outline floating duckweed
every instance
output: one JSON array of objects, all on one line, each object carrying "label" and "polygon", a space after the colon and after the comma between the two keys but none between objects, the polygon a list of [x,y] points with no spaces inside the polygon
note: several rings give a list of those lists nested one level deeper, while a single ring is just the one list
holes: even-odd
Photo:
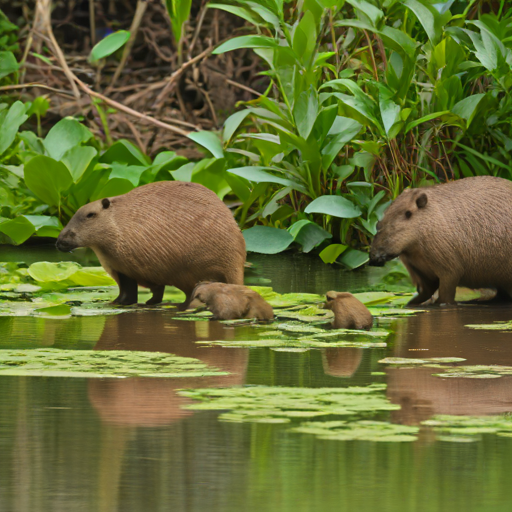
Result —
[{"label": "floating duckweed", "polygon": [[512,366],[488,365],[474,365],[472,366],[460,366],[452,368],[447,368],[444,373],[434,374],[436,376],[446,378],[461,378],[484,379],[499,378],[505,375],[512,375]]},{"label": "floating duckweed", "polygon": [[130,376],[157,377],[196,377],[229,374],[208,366],[195,358],[183,357],[165,353],[136,351],[103,351],[81,350],[39,349],[28,350],[0,350],[0,375],[34,376],[75,377],[126,377]]},{"label": "floating duckweed", "polygon": [[496,322],[492,324],[469,324],[464,326],[470,328],[474,329],[491,330],[498,330],[505,331],[512,330],[512,322],[508,321],[510,322]]}]

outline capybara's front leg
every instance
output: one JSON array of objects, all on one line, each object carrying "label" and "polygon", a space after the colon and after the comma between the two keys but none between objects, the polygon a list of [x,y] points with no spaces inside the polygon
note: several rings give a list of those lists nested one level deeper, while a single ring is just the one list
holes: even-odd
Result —
[{"label": "capybara's front leg", "polygon": [[125,305],[129,305],[137,303],[138,295],[138,288],[137,281],[130,278],[123,274],[118,272],[118,283],[120,291],[119,295],[113,302],[113,304]]},{"label": "capybara's front leg", "polygon": [[153,305],[158,304],[162,302],[165,289],[165,285],[161,285],[163,286],[154,286],[150,287],[150,289],[152,293],[152,298],[147,301],[145,305]]},{"label": "capybara's front leg", "polygon": [[439,286],[439,281],[433,281],[421,279],[417,285],[417,290],[418,294],[409,301],[407,305],[418,305],[430,299],[435,292]]},{"label": "capybara's front leg", "polygon": [[455,300],[456,288],[458,281],[458,279],[448,277],[440,278],[439,294],[436,304],[456,304]]}]

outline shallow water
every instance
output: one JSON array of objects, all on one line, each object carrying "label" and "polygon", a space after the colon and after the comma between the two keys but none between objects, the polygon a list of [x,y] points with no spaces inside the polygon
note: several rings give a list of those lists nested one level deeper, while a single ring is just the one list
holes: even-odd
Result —
[{"label": "shallow water", "polygon": [[[480,415],[512,412],[512,376],[486,380],[470,379],[439,379],[430,368],[385,368],[377,362],[385,356],[414,357],[466,357],[466,364],[512,364],[512,332],[469,330],[465,325],[511,320],[511,306],[466,305],[455,308],[440,308],[396,321],[387,349],[337,348],[296,353],[259,349],[243,349],[201,346],[194,341],[229,339],[245,327],[228,327],[215,322],[174,321],[171,313],[158,311],[136,312],[106,317],[83,317],[64,320],[27,317],[0,318],[0,348],[55,347],[73,349],[116,349],[162,351],[195,358],[231,373],[227,376],[171,379],[97,379],[22,377],[0,377],[0,511],[10,511],[215,511],[327,511],[510,511],[512,492],[509,482],[512,439],[483,434],[481,440],[470,443],[437,442],[431,429],[421,429],[418,440],[411,443],[382,443],[363,441],[330,441],[288,431],[284,425],[227,423],[218,420],[219,412],[183,410],[191,401],[177,394],[176,389],[235,386],[244,384],[301,387],[332,387],[365,386],[375,382],[387,383],[387,398],[403,407],[390,413],[392,422],[415,425],[435,414]],[[323,265],[319,259],[293,256],[252,257],[255,267],[248,274],[250,280],[267,278],[276,291],[323,293],[329,289],[348,290],[364,288],[378,282],[381,269],[368,269],[351,273]],[[27,261],[59,259],[60,255],[50,248],[1,251],[0,260]],[[93,260],[87,252],[72,255],[85,265]]]}]

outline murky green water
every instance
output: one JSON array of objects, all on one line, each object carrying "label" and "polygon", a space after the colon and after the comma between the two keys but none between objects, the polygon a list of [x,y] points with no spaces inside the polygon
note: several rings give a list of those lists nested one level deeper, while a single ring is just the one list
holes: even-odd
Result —
[{"label": "murky green water", "polygon": [[[246,384],[299,387],[333,387],[366,386],[374,382],[387,383],[386,397],[403,408],[387,414],[394,423],[416,425],[436,414],[483,415],[512,412],[512,376],[486,380],[435,378],[430,368],[386,369],[377,361],[387,356],[414,357],[465,357],[468,364],[512,364],[512,333],[471,330],[464,325],[512,319],[512,307],[467,305],[457,308],[440,309],[397,321],[387,349],[337,348],[296,353],[259,349],[242,349],[200,346],[196,341],[230,339],[236,330],[214,322],[173,321],[169,312],[137,312],[107,317],[83,317],[64,320],[23,317],[0,318],[0,348],[49,347],[83,349],[124,349],[168,352],[196,358],[231,373],[227,376],[172,379],[87,379],[24,377],[0,377],[0,508],[1,512],[52,511],[248,511],[252,512],[353,511],[510,511],[512,500],[512,487],[509,482],[512,454],[512,438],[485,435],[471,444],[436,441],[432,429],[422,428],[417,441],[410,443],[347,442],[320,440],[312,435],[290,433],[285,425],[219,422],[219,412],[183,410],[190,400],[175,393],[180,388],[222,387]],[[357,289],[373,284],[379,279],[379,268],[349,274],[306,257],[251,257],[258,267],[249,278],[267,278],[276,291],[322,293],[331,289]],[[59,255],[51,249],[30,249],[23,253],[2,250],[0,260],[30,261],[58,259]],[[86,252],[75,256],[85,265],[91,258]]]}]

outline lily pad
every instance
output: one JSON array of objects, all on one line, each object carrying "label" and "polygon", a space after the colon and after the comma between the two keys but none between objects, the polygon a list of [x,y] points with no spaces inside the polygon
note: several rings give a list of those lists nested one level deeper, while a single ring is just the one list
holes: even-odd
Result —
[{"label": "lily pad", "polygon": [[378,442],[406,442],[415,441],[418,427],[391,424],[389,422],[364,419],[360,416],[399,409],[398,405],[390,403],[383,393],[384,385],[375,384],[367,387],[329,388],[295,388],[260,386],[229,388],[184,390],[178,392],[183,396],[200,401],[185,408],[196,410],[229,410],[219,416],[220,421],[254,423],[280,423],[291,424],[295,421],[306,418],[333,416],[344,416],[345,420],[335,420],[304,422],[291,428],[290,432],[308,434],[324,439],[348,441],[355,440]]},{"label": "lily pad", "polygon": [[399,365],[421,365],[430,366],[430,363],[451,363],[462,362],[467,359],[455,357],[439,357],[420,359],[408,358],[392,357],[388,357],[377,362],[384,364]]},{"label": "lily pad", "polygon": [[176,356],[171,354],[155,352],[129,351],[62,350],[58,349],[31,349],[29,350],[0,350],[0,375],[32,376],[73,377],[127,377],[131,376],[158,377],[195,377],[223,375],[229,374],[209,366],[194,358]]}]

